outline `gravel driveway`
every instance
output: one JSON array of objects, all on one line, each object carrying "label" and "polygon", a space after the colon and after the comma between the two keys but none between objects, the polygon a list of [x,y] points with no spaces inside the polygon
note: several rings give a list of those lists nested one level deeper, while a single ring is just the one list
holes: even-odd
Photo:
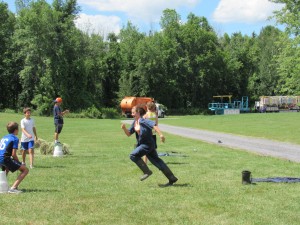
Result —
[{"label": "gravel driveway", "polygon": [[[300,162],[300,145],[264,139],[231,134],[194,129],[167,125],[159,124],[159,128],[163,131],[172,134],[187,138],[195,139],[214,144],[220,145],[231,148],[244,150],[257,153],[263,155],[271,156],[286,159],[295,162]],[[130,123],[133,121],[127,120],[123,123]]]},{"label": "gravel driveway", "polygon": [[188,138],[196,139],[201,140],[206,142],[220,145],[232,148],[245,150],[258,153],[264,155],[272,156],[289,160],[295,162],[300,162],[300,145],[293,144],[258,138],[236,135],[210,131],[179,127],[161,124],[159,124],[159,128],[163,131],[172,134]]}]

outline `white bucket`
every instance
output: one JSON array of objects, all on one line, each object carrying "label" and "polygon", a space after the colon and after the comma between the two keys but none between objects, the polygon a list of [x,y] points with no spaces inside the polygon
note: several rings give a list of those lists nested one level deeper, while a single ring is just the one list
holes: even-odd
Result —
[{"label": "white bucket", "polygon": [[0,171],[0,193],[7,193],[9,188],[8,183],[6,177],[6,172],[4,171]]},{"label": "white bucket", "polygon": [[62,145],[60,144],[55,144],[54,149],[53,156],[56,157],[60,157],[64,155],[62,149]]}]

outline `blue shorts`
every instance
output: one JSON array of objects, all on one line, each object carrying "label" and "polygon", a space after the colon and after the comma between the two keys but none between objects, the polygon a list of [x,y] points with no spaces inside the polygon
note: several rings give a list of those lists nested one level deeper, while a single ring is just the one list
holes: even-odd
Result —
[{"label": "blue shorts", "polygon": [[35,149],[34,148],[34,141],[31,141],[27,142],[21,142],[21,150]]},{"label": "blue shorts", "polygon": [[[19,170],[19,169],[21,166],[22,165],[21,162],[15,160],[10,158],[8,158],[4,160],[4,163],[0,164],[5,167],[10,171],[13,173],[14,172],[18,170]],[[4,169],[2,166],[2,170]]]}]

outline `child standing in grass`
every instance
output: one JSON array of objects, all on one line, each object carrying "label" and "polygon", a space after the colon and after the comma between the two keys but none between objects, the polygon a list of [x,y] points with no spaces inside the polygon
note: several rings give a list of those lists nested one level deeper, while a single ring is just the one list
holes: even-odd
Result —
[{"label": "child standing in grass", "polygon": [[7,126],[7,130],[9,134],[3,137],[0,142],[0,165],[5,168],[7,174],[10,170],[12,173],[18,170],[21,172],[18,176],[16,180],[8,192],[10,193],[17,194],[23,192],[17,189],[19,185],[28,173],[28,168],[19,161],[17,154],[17,152],[19,140],[17,136],[18,134],[18,124],[15,122],[9,122]]},{"label": "child standing in grass", "polygon": [[31,170],[33,168],[34,154],[34,141],[38,140],[37,139],[37,135],[36,130],[35,123],[33,118],[31,118],[31,109],[29,108],[24,108],[23,112],[25,115],[25,119],[24,117],[21,121],[21,127],[22,131],[21,140],[22,160],[22,164],[26,165],[26,154],[29,153],[30,166]]},{"label": "child standing in grass", "polygon": [[[155,125],[158,126],[158,116],[155,103],[153,102],[148,102],[146,105],[147,110],[146,114],[142,117],[145,119],[148,119],[154,121],[155,121]],[[152,136],[154,140],[155,144],[155,149],[157,149],[157,144],[156,133],[154,129],[152,131]],[[147,156],[144,156],[143,158],[145,163],[147,163]]]},{"label": "child standing in grass", "polygon": [[162,171],[164,175],[168,178],[169,182],[165,185],[167,186],[172,185],[178,180],[163,160],[159,158],[157,152],[155,148],[155,144],[152,135],[152,129],[154,129],[160,136],[162,142],[164,142],[165,138],[158,127],[156,126],[154,121],[149,120],[143,118],[146,112],[142,107],[132,107],[132,116],[134,117],[134,121],[129,129],[127,129],[125,124],[122,124],[121,127],[126,135],[130,136],[134,133],[136,134],[137,142],[137,147],[132,151],[130,155],[130,159],[142,170],[144,174],[140,179],[142,181],[148,178],[152,173],[152,172],[147,165],[142,159],[143,156],[146,155],[150,162],[160,170]]},{"label": "child standing in grass", "polygon": [[63,116],[68,113],[69,113],[69,110],[62,111],[61,107],[60,107],[63,101],[62,98],[59,97],[54,100],[54,104],[55,103],[53,110],[54,120],[55,129],[54,138],[54,142],[55,144],[59,144],[60,143],[58,137],[59,139],[59,134],[61,133],[64,123]]}]

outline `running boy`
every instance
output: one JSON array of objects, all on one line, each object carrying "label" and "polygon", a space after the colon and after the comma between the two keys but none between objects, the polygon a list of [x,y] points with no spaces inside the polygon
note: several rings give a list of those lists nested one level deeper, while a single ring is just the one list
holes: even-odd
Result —
[{"label": "running boy", "polygon": [[150,162],[160,170],[161,170],[163,174],[167,177],[169,181],[166,186],[172,185],[178,180],[169,168],[162,159],[160,159],[155,148],[155,144],[152,135],[152,128],[158,133],[160,137],[162,142],[164,142],[165,138],[158,127],[156,126],[154,121],[149,120],[143,118],[146,112],[142,107],[132,107],[132,116],[134,117],[134,121],[129,129],[127,129],[125,124],[122,124],[121,127],[126,135],[131,136],[134,132],[136,135],[137,143],[137,147],[132,151],[130,155],[130,159],[141,169],[144,174],[140,179],[142,181],[148,178],[153,172],[148,168],[147,164],[140,158],[146,155]]},{"label": "running boy", "polygon": [[18,160],[17,152],[19,140],[17,136],[15,135],[18,135],[18,124],[15,122],[9,122],[7,126],[7,130],[9,134],[3,137],[0,142],[0,165],[5,167],[7,174],[10,170],[12,173],[18,170],[21,172],[18,176],[16,180],[9,190],[8,192],[11,193],[17,194],[23,192],[19,190],[18,191],[18,186],[28,173],[28,168],[24,165]]},{"label": "running boy", "polygon": [[31,118],[31,109],[29,108],[24,108],[23,112],[25,115],[25,119],[24,117],[21,121],[21,127],[22,131],[21,140],[22,160],[22,164],[26,165],[26,154],[29,153],[30,166],[31,170],[33,168],[34,154],[34,141],[37,141],[37,135],[36,130],[35,123],[33,118]]}]

